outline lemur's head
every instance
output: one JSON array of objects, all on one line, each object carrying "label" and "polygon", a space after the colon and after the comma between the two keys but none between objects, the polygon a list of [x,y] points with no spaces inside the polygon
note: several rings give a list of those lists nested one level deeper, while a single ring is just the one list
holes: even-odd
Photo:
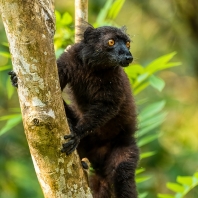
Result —
[{"label": "lemur's head", "polygon": [[129,65],[132,61],[133,59],[132,55],[130,51],[130,39],[126,33],[125,32],[124,28],[119,29],[119,28],[108,26],[105,26],[97,28],[89,27],[85,30],[84,35],[84,40],[82,41],[85,45],[82,51],[82,57],[85,63],[88,65],[96,67],[101,67],[101,69],[120,66],[125,67]]}]

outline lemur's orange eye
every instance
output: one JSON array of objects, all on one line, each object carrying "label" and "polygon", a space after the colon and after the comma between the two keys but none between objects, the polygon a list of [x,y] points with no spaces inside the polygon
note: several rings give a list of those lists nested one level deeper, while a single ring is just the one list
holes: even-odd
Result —
[{"label": "lemur's orange eye", "polygon": [[126,42],[126,47],[129,48],[130,48],[130,42]]},{"label": "lemur's orange eye", "polygon": [[109,47],[110,46],[113,46],[115,43],[116,42],[112,39],[111,38],[108,42]]}]

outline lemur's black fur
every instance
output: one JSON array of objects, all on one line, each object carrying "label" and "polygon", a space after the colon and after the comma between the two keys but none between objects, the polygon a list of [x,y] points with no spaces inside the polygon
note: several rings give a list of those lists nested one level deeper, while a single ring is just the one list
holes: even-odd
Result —
[{"label": "lemur's black fur", "polygon": [[[91,163],[95,173],[91,175],[89,181],[93,194],[93,198],[137,198],[135,179],[135,171],[139,157],[139,153],[134,135],[136,130],[136,110],[130,87],[129,81],[122,67],[128,66],[134,60],[129,50],[130,44],[130,40],[124,29],[119,29],[114,27],[106,26],[94,29],[91,25],[85,30],[83,40],[79,43],[73,45],[63,53],[57,61],[60,84],[62,91],[67,85],[72,104],[68,105],[64,102],[65,109],[71,130],[71,134],[65,136],[66,142],[63,146],[62,152],[64,152],[68,155],[73,152],[76,148],[81,158],[88,158]],[[17,79],[14,72],[10,72],[13,85],[17,87]]]},{"label": "lemur's black fur", "polygon": [[76,148],[81,158],[88,157],[96,173],[90,177],[90,184],[94,198],[108,198],[112,197],[121,198],[137,198],[136,186],[134,179],[139,154],[134,135],[136,128],[136,113],[135,106],[130,87],[129,81],[122,67],[128,66],[133,60],[132,56],[129,50],[130,39],[126,34],[124,30],[113,27],[106,26],[98,28],[88,27],[84,33],[84,39],[79,43],[73,45],[65,52],[61,55],[57,62],[61,88],[62,90],[67,85],[69,89],[69,93],[71,97],[72,105],[68,106],[65,102],[65,107],[71,130],[71,135],[66,135],[67,142],[63,145],[63,152],[69,154]]}]

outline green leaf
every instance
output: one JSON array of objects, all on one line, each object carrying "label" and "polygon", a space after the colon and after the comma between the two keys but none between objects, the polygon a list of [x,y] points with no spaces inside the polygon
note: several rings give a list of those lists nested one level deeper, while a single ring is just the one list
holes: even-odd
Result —
[{"label": "green leaf", "polygon": [[175,192],[183,192],[185,190],[184,187],[176,183],[172,183],[168,182],[167,184],[167,188]]},{"label": "green leaf", "polygon": [[135,174],[137,175],[145,171],[145,168],[138,168],[137,170],[136,168]]},{"label": "green leaf", "polygon": [[138,127],[142,128],[155,124],[155,123],[164,121],[167,115],[167,114],[168,113],[164,112],[162,113],[161,113],[157,115],[151,116],[153,117],[148,118],[145,120],[140,122],[140,126]]},{"label": "green leaf", "polygon": [[61,16],[60,11],[59,13],[56,9],[55,11],[56,23],[59,23],[61,20]]},{"label": "green leaf", "polygon": [[131,77],[132,79],[137,78],[137,76],[143,73],[144,73],[144,67],[138,64],[134,64],[136,65],[132,65],[128,67],[125,67],[124,69],[130,79]]},{"label": "green leaf", "polygon": [[166,67],[165,65],[175,56],[176,52],[171,52],[173,53],[167,54],[158,58],[153,61],[145,68],[147,72],[148,71],[151,75],[152,74],[157,71],[160,70],[165,69]]},{"label": "green leaf", "polygon": [[115,19],[118,14],[120,11],[125,1],[126,0],[115,0],[110,9],[108,13],[107,18],[114,19]]},{"label": "green leaf", "polygon": [[61,24],[66,25],[68,25],[72,23],[73,21],[73,19],[71,15],[67,12],[65,12],[62,17],[61,22]]},{"label": "green leaf", "polygon": [[168,63],[164,64],[166,65],[161,65],[160,69],[159,67],[160,70],[167,69],[172,67],[179,66],[183,63],[180,62],[172,62]]},{"label": "green leaf", "polygon": [[151,85],[152,86],[157,89],[157,90],[161,92],[165,86],[165,84],[164,80],[163,80],[160,78],[153,75],[149,77],[149,81]]},{"label": "green leaf", "polygon": [[138,130],[137,134],[138,138],[139,138],[149,132],[150,132],[157,127],[161,125],[164,121],[164,119],[157,121],[156,122],[149,125],[143,127]]},{"label": "green leaf", "polygon": [[0,55],[7,58],[11,58],[11,57],[10,53],[6,52],[0,52]]},{"label": "green leaf", "polygon": [[[178,176],[177,178],[177,182],[181,184],[173,183],[167,183],[167,187],[173,191],[177,193],[172,197],[178,198],[182,198],[191,190],[198,185],[198,172],[197,172],[192,176]],[[164,197],[167,195],[159,194],[158,198],[163,198],[164,195]]]},{"label": "green leaf", "polygon": [[168,194],[158,194],[158,198],[175,198],[175,196]]},{"label": "green leaf", "polygon": [[128,74],[129,78],[133,78],[134,80],[132,86],[134,90],[134,94],[136,95],[142,91],[144,89],[150,84],[155,88],[159,90],[160,91],[164,88],[165,84],[163,80],[159,78],[155,77],[149,77],[152,75],[156,72],[167,68],[175,66],[178,66],[182,63],[178,62],[173,62],[169,63],[170,59],[177,53],[175,52],[168,54],[160,57],[156,59],[149,64],[144,68],[140,65],[137,65],[139,70],[142,70],[139,73],[135,71],[134,73],[128,69],[126,69],[126,71]]},{"label": "green leaf", "polygon": [[198,179],[198,172],[196,172],[193,176],[193,178],[197,179],[196,182]]},{"label": "green leaf", "polygon": [[198,172],[197,172],[192,176],[197,179],[198,179]]},{"label": "green leaf", "polygon": [[107,0],[104,6],[99,13],[97,19],[96,20],[96,24],[99,26],[103,24],[107,16],[109,10],[112,5],[113,1],[114,0]]},{"label": "green leaf", "polygon": [[0,43],[4,46],[9,47],[9,44],[6,42],[5,42]]},{"label": "green leaf", "polygon": [[136,102],[137,106],[139,106],[147,102],[148,102],[148,98],[142,98],[144,99],[140,99]]},{"label": "green leaf", "polygon": [[138,198],[144,198],[149,194],[146,192],[144,193],[139,193]]},{"label": "green leaf", "polygon": [[9,115],[3,116],[0,117],[0,121],[7,120],[18,117],[21,117],[21,114],[13,114]]},{"label": "green leaf", "polygon": [[133,93],[135,94],[133,95],[136,95],[146,88],[147,87],[149,86],[149,82],[146,82],[144,83],[139,86],[135,88],[134,89]]},{"label": "green leaf", "polygon": [[5,66],[0,66],[0,71],[2,71],[7,70],[11,68],[11,65],[7,65]]},{"label": "green leaf", "polygon": [[159,102],[156,102],[148,106],[142,110],[139,116],[139,118],[141,122],[147,119],[161,111],[164,107],[166,103],[165,100],[163,100]]},{"label": "green leaf", "polygon": [[150,177],[146,176],[148,177],[136,177],[136,183],[141,183],[150,179]]},{"label": "green leaf", "polygon": [[140,139],[139,141],[138,139],[138,143],[137,143],[139,147],[141,147],[151,142],[159,137],[159,135],[157,134],[153,134],[155,135],[150,135]]},{"label": "green leaf", "polygon": [[15,89],[14,88],[11,83],[9,78],[8,78],[6,83],[7,91],[8,99],[10,99],[11,98],[13,94]]},{"label": "green leaf", "polygon": [[21,116],[16,117],[12,118],[7,121],[5,126],[0,130],[0,135],[1,135],[8,131],[15,126],[21,122]]},{"label": "green leaf", "polygon": [[156,154],[156,152],[144,152],[146,153],[141,153],[140,155],[140,159],[142,159],[147,158]]},{"label": "green leaf", "polygon": [[177,182],[184,185],[188,185],[188,186],[192,185],[193,181],[193,178],[189,176],[178,176],[177,178]]},{"label": "green leaf", "polygon": [[149,79],[147,78],[151,75],[147,72],[143,73],[137,77],[137,78],[134,84],[133,85],[134,89],[135,88],[138,86],[147,79]]}]

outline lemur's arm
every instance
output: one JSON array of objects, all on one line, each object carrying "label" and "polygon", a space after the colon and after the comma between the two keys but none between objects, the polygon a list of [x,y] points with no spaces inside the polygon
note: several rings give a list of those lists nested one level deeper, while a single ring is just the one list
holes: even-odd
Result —
[{"label": "lemur's arm", "polygon": [[67,58],[66,52],[64,52],[57,61],[57,65],[58,71],[59,79],[61,90],[63,90],[69,81],[69,71],[68,67]]},{"label": "lemur's arm", "polygon": [[67,143],[63,144],[63,147],[62,152],[64,152],[68,155],[72,153],[77,147],[81,139],[91,133],[94,133],[94,130],[105,125],[108,121],[117,115],[120,109],[120,101],[113,101],[112,98],[109,102],[108,100],[102,101],[96,101],[92,104],[91,104],[89,109],[82,117],[78,122],[76,126],[73,130],[76,132],[65,136],[64,138],[69,140]]}]

